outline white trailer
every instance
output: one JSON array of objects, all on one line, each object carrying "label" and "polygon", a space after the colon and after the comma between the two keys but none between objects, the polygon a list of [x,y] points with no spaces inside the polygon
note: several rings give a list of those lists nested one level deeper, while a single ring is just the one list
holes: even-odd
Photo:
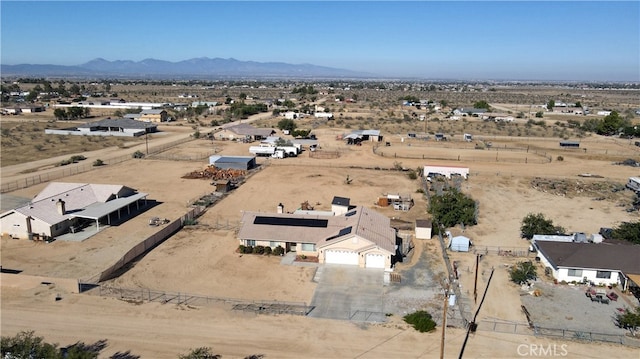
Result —
[{"label": "white trailer", "polygon": [[249,148],[249,152],[257,156],[271,156],[275,153],[276,149],[275,147],[269,146],[252,146]]},{"label": "white trailer", "polygon": [[636,192],[636,193],[640,193],[640,177],[630,177],[627,184],[626,183],[626,187]]}]

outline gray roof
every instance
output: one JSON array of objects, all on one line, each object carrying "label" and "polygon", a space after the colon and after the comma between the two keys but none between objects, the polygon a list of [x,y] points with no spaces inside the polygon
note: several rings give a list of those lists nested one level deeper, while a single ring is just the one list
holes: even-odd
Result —
[{"label": "gray roof", "polygon": [[344,206],[348,207],[350,204],[350,199],[345,197],[334,196],[332,201],[332,205],[337,205]]},{"label": "gray roof", "polygon": [[416,219],[416,227],[419,228],[432,228],[432,224],[431,220],[425,219]]},{"label": "gray roof", "polygon": [[112,127],[132,129],[138,129],[157,128],[157,123],[139,121],[127,118],[121,118],[119,119],[106,119],[98,121],[93,122],[89,122],[83,125],[77,126],[79,128],[84,128],[107,127]]},{"label": "gray roof", "polygon": [[233,125],[235,126],[226,127],[226,129],[231,131],[239,135],[245,135],[256,136],[267,137],[276,131],[272,128],[257,128],[253,126],[242,123],[244,124]]},{"label": "gray roof", "polygon": [[585,268],[605,270],[615,270],[624,272],[626,274],[640,274],[640,245],[622,244],[592,243],[559,242],[549,241],[536,241],[535,245],[538,251],[547,258],[554,267]]},{"label": "gray roof", "polygon": [[141,111],[141,114],[161,114],[167,111],[160,109],[146,109]]},{"label": "gray roof", "polygon": [[[385,216],[365,207],[358,207],[343,215],[330,217],[318,215],[292,214],[269,214],[257,212],[243,212],[242,223],[238,235],[239,239],[248,239],[264,241],[282,241],[296,243],[314,243],[319,247],[327,246],[344,239],[350,238],[356,235],[391,253],[395,253],[395,241],[396,235],[395,230],[390,225],[390,220]],[[299,220],[318,221],[326,221],[326,225],[318,226],[304,226],[286,223]],[[280,224],[256,224],[256,217],[267,217]]]},{"label": "gray roof", "polygon": [[210,156],[210,163],[216,163],[214,162],[223,163],[248,163],[255,159],[255,156],[228,156],[212,155],[214,156]]}]

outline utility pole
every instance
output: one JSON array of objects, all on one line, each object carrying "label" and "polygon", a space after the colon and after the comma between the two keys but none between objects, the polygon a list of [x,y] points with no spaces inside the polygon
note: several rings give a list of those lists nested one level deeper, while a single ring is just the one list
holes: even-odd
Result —
[{"label": "utility pole", "polygon": [[474,291],[474,303],[477,303],[477,283],[478,279],[479,263],[480,254],[476,254],[476,267],[475,272]]},{"label": "utility pole", "polygon": [[444,300],[443,318],[442,323],[442,331],[440,347],[440,359],[444,359],[445,336],[446,322],[447,317],[448,301],[448,296],[450,284],[448,283],[447,282],[447,287],[445,291]]},{"label": "utility pole", "polygon": [[146,155],[147,157],[149,153],[148,142],[148,133],[145,129],[145,139],[146,151]]}]

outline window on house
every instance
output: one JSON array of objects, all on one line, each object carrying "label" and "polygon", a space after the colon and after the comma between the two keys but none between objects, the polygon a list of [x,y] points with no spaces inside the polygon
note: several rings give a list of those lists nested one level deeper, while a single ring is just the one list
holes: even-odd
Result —
[{"label": "window on house", "polygon": [[568,269],[568,276],[575,277],[582,277],[582,269]]},{"label": "window on house", "polygon": [[245,240],[247,246],[254,246],[256,245],[256,241],[254,240]]},{"label": "window on house", "polygon": [[278,242],[272,241],[271,240],[269,245],[272,249],[273,248],[277,247],[278,244],[276,243]]},{"label": "window on house", "polygon": [[610,279],[611,277],[611,272],[609,271],[597,271],[596,276],[596,278],[603,279]]},{"label": "window on house", "polygon": [[302,243],[301,246],[302,251],[316,251],[315,244],[307,243]]}]

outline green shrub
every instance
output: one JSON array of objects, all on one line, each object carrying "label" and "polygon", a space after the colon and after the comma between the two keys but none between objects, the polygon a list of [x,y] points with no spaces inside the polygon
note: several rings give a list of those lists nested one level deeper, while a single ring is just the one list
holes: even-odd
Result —
[{"label": "green shrub", "polygon": [[271,255],[272,253],[272,248],[268,246],[264,247],[264,254],[267,255]]},{"label": "green shrub", "polygon": [[101,166],[105,165],[103,160],[99,159],[98,159],[93,162],[93,166]]},{"label": "green shrub", "polygon": [[243,245],[239,245],[237,251],[239,253],[245,253],[245,246]]},{"label": "green shrub", "polygon": [[263,254],[264,252],[264,246],[258,245],[253,248],[253,253],[256,254]]},{"label": "green shrub", "polygon": [[254,249],[254,247],[250,246],[245,246],[244,248],[244,252],[245,254],[249,254],[253,253]]},{"label": "green shrub", "polygon": [[522,284],[526,283],[530,280],[537,279],[537,272],[534,264],[530,261],[521,261],[516,264],[510,271],[510,277],[513,282],[517,284]]},{"label": "green shrub", "polygon": [[145,154],[142,152],[138,150],[139,151],[137,151],[132,154],[132,158],[140,159],[145,157]]},{"label": "green shrub", "polygon": [[432,317],[428,312],[424,311],[418,311],[413,313],[405,315],[403,318],[406,323],[411,324],[414,328],[420,332],[430,332],[436,329],[436,325],[435,321],[433,321]]},{"label": "green shrub", "polygon": [[285,251],[283,247],[279,245],[271,252],[275,255],[283,255]]}]

